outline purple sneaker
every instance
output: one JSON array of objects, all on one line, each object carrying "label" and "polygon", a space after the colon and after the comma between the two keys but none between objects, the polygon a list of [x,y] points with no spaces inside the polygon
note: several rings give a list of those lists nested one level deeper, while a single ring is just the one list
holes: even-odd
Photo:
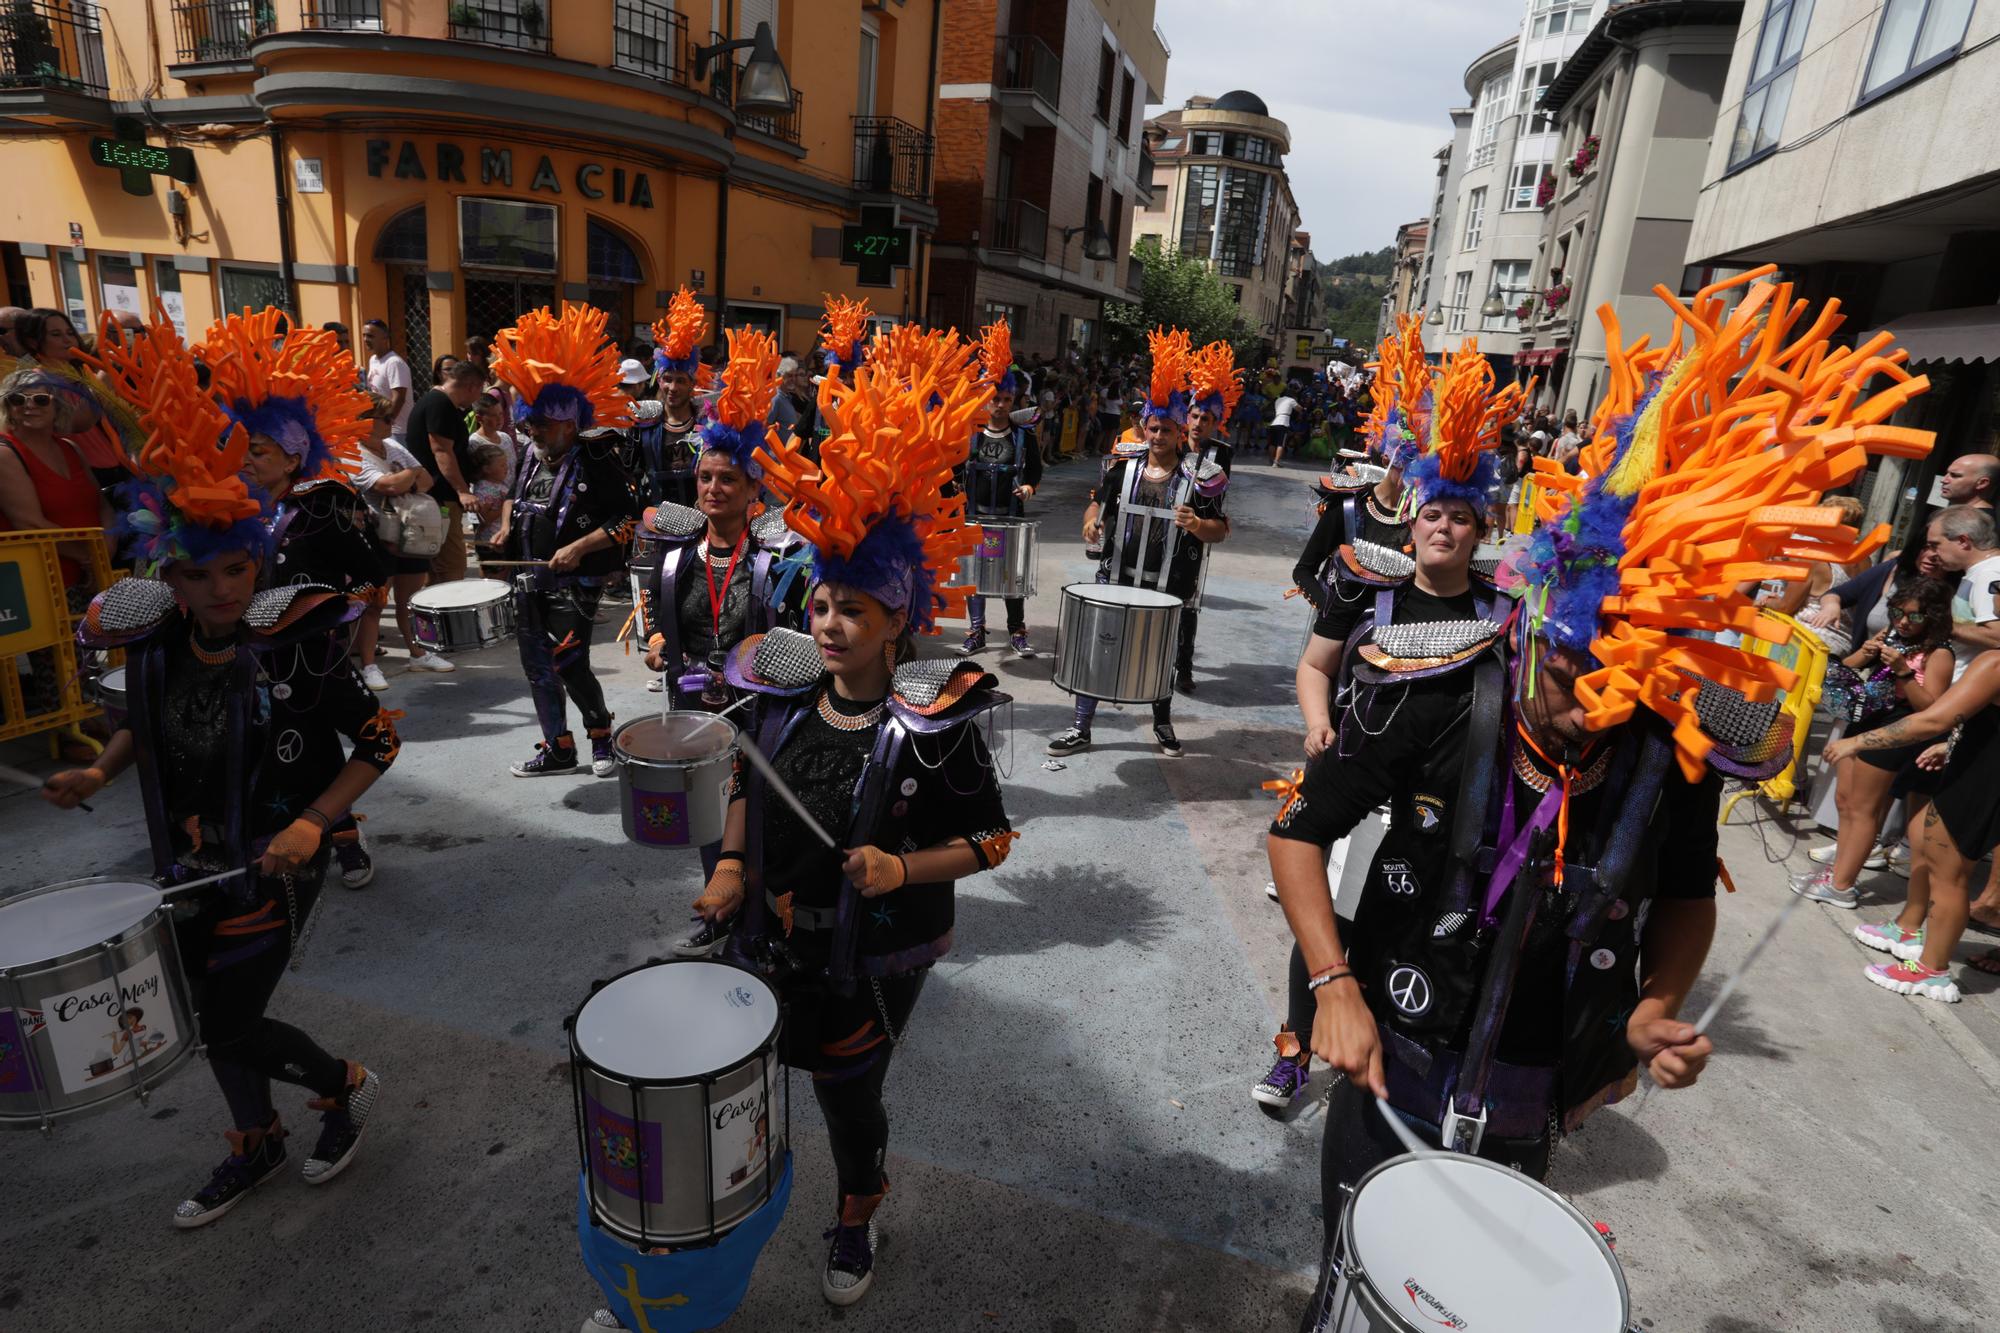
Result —
[{"label": "purple sneaker", "polygon": [[863,1298],[872,1284],[874,1259],[879,1237],[873,1219],[858,1225],[838,1224],[822,1234],[831,1244],[823,1275],[823,1295],[828,1302],[837,1306],[851,1305]]},{"label": "purple sneaker", "polygon": [[1025,658],[1033,658],[1037,655],[1025,630],[1010,633],[1010,645],[1018,657]]},{"label": "purple sneaker", "polygon": [[1281,1110],[1289,1107],[1304,1091],[1307,1083],[1309,1059],[1280,1055],[1268,1073],[1252,1090],[1253,1099],[1264,1106]]}]

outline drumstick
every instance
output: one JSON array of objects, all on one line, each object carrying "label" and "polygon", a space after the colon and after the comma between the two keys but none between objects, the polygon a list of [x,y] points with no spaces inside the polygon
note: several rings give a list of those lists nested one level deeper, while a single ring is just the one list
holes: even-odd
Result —
[{"label": "drumstick", "polygon": [[843,849],[809,812],[800,800],[778,774],[767,759],[746,733],[739,733],[736,745],[770,787],[826,846],[837,853]]},{"label": "drumstick", "polygon": [[[54,790],[50,780],[38,778],[24,771],[0,764],[0,779],[31,789]],[[80,800],[77,804],[80,809],[94,812],[93,807]]]},{"label": "drumstick", "polygon": [[478,562],[481,568],[496,567],[548,567],[551,562],[547,560],[494,560],[482,559]]},{"label": "drumstick", "polygon": [[246,868],[240,867],[195,880],[163,887],[163,892],[169,894],[182,892],[206,886],[216,882],[246,873]]}]

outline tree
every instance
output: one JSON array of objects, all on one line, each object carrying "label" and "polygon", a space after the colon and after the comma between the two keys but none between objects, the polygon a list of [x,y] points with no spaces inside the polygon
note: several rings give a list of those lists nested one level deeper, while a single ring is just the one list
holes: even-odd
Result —
[{"label": "tree", "polygon": [[1131,257],[1143,270],[1139,303],[1107,302],[1104,313],[1108,350],[1116,356],[1145,349],[1146,332],[1159,325],[1186,329],[1197,347],[1213,341],[1233,339],[1241,332],[1241,313],[1231,288],[1220,280],[1204,260],[1160,248],[1156,237],[1145,237],[1132,249]]}]

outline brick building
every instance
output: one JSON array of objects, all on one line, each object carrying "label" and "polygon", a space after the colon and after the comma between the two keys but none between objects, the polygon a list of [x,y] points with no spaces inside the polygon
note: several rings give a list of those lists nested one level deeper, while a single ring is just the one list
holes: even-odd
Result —
[{"label": "brick building", "polygon": [[1017,355],[1051,355],[1059,349],[1094,350],[1101,336],[1103,302],[1128,298],[1131,202],[1149,188],[1153,170],[1140,139],[1146,104],[1159,102],[1169,52],[1153,20],[1153,0],[955,0],[943,10],[936,132],[936,243],[932,252],[927,319],[934,325],[974,329],[1004,315],[1012,326]]}]

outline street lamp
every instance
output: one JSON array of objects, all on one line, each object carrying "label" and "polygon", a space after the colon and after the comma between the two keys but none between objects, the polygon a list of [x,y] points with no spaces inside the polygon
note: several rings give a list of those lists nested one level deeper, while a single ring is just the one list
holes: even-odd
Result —
[{"label": "street lamp", "polygon": [[[755,113],[787,113],[793,108],[793,91],[789,75],[778,55],[770,25],[759,21],[753,37],[698,47],[695,52],[694,76],[697,82],[707,77],[709,63],[713,57],[747,49],[752,52],[738,75],[735,104],[739,111]],[[717,83],[721,82],[724,72],[717,70]]]},{"label": "street lamp", "polygon": [[[1441,326],[1444,322],[1444,307],[1441,301],[1436,301],[1432,306],[1426,318],[1426,323],[1431,326]],[[1456,309],[1460,307],[1452,307]]]},{"label": "street lamp", "polygon": [[1071,238],[1080,233],[1085,234],[1082,252],[1082,258],[1095,261],[1107,261],[1114,257],[1113,244],[1110,237],[1099,222],[1094,218],[1084,224],[1059,229],[1062,245],[1065,250]]},{"label": "street lamp", "polygon": [[1486,319],[1500,318],[1510,312],[1503,302],[1503,296],[1532,295],[1534,289],[1519,289],[1503,288],[1496,282],[1480,309],[1481,316]]}]

